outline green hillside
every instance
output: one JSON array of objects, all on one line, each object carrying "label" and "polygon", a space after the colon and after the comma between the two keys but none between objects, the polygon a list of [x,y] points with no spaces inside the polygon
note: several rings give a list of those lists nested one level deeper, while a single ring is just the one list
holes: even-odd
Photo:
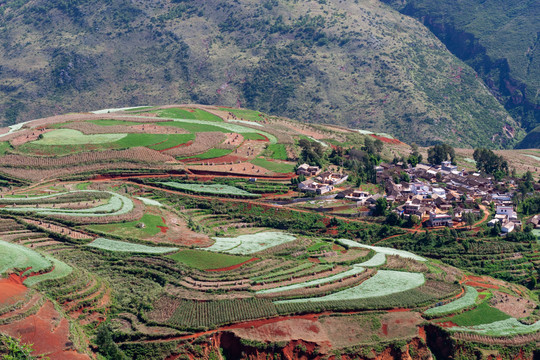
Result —
[{"label": "green hillside", "polygon": [[533,0],[512,1],[498,0],[442,0],[438,1],[420,0],[384,0],[403,13],[419,19],[443,41],[450,51],[473,67],[482,77],[495,95],[511,114],[522,123],[527,130],[531,130],[540,124],[540,35],[539,31],[540,17],[540,2]]},{"label": "green hillside", "polygon": [[0,6],[0,43],[4,51],[0,53],[0,117],[7,124],[54,114],[103,108],[165,103],[208,103],[252,108],[309,122],[336,123],[352,127],[390,133],[405,141],[426,144],[443,141],[462,146],[510,147],[525,135],[520,127],[491,94],[472,69],[449,53],[445,46],[421,24],[376,0],[317,1],[253,0],[226,1],[222,0],[194,1],[134,2],[123,0],[108,2],[93,0],[54,1],[36,0],[29,2],[7,0]]}]

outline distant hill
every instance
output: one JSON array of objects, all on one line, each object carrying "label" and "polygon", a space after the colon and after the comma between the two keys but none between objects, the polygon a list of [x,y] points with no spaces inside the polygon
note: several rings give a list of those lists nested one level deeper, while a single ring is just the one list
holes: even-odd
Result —
[{"label": "distant hill", "polygon": [[510,1],[502,0],[441,0],[437,1],[425,0],[383,0],[401,12],[419,19],[447,46],[449,50],[476,70],[482,77],[492,92],[513,116],[521,122],[524,128],[529,131],[540,125],[540,2],[533,0]]},{"label": "distant hill", "polygon": [[520,142],[516,145],[517,150],[518,149],[531,149],[536,148],[534,149],[540,148],[540,126],[538,126],[527,134],[527,136]]},{"label": "distant hill", "polygon": [[461,146],[512,147],[525,133],[479,79],[473,70],[448,52],[445,46],[418,22],[375,0],[318,1],[252,0],[225,1],[215,0],[200,2],[185,0],[153,2],[78,0],[34,0],[26,2],[7,0],[0,3],[0,65],[0,115],[5,124],[71,111],[87,111],[96,108],[191,102],[248,107],[309,122],[335,123],[353,127],[390,133],[406,141],[426,145],[442,141]]}]

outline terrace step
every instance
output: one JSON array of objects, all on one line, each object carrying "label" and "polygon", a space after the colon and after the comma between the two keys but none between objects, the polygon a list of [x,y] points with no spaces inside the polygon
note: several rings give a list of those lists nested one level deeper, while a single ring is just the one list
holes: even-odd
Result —
[{"label": "terrace step", "polygon": [[35,293],[30,300],[21,307],[0,316],[0,325],[4,325],[21,319],[37,313],[43,302],[43,297],[40,293]]}]

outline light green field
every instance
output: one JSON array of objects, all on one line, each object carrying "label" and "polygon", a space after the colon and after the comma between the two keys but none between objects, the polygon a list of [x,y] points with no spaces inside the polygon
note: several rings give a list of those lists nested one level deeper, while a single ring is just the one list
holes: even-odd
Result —
[{"label": "light green field", "polygon": [[236,195],[252,197],[261,197],[257,194],[253,194],[241,189],[232,186],[219,184],[191,184],[187,183],[167,182],[161,182],[161,184],[177,189],[195,193],[221,195],[219,194],[228,195]]},{"label": "light green field", "polygon": [[295,165],[286,163],[282,163],[274,162],[259,158],[256,158],[251,161],[252,164],[259,166],[271,171],[279,173],[290,173],[294,171],[294,169]]},{"label": "light green field", "polygon": [[26,272],[38,272],[50,268],[52,263],[39,253],[21,245],[10,243],[0,240],[0,275],[10,269],[16,269],[23,270],[30,268],[32,268]]},{"label": "light green field", "polygon": [[265,140],[265,138],[261,135],[257,133],[244,133],[243,136],[246,140]]},{"label": "light green field", "polygon": [[229,254],[235,254],[246,255],[251,254],[279,245],[289,242],[294,241],[297,237],[286,233],[274,231],[275,232],[261,232],[254,234],[241,235],[233,238],[223,237],[216,237],[212,239],[216,241],[212,246],[205,248],[201,248],[201,250],[217,252],[225,252]]},{"label": "light green field", "polygon": [[43,255],[53,264],[54,268],[52,271],[45,274],[31,277],[26,279],[24,282],[25,285],[30,286],[47,280],[51,280],[63,278],[71,273],[73,269],[68,265],[63,262],[56,259],[48,255]]},{"label": "light green field", "polygon": [[3,141],[1,142],[0,143],[0,156],[5,154],[8,149],[12,147],[8,141]]},{"label": "light green field", "polygon": [[191,109],[172,108],[168,109],[158,110],[157,113],[160,117],[170,118],[187,119],[205,120],[208,121],[222,122],[223,120],[219,117],[208,112],[200,109]]},{"label": "light green field", "polygon": [[124,138],[128,135],[126,134],[102,134],[86,135],[79,131],[70,129],[57,129],[43,134],[42,133],[42,138],[33,142],[34,144],[43,145],[68,145],[91,144],[100,144],[114,142]]},{"label": "light green field", "polygon": [[202,270],[215,269],[223,268],[240,264],[251,259],[249,256],[239,256],[216,253],[206,251],[187,249],[168,256],[174,260],[187,266]]},{"label": "light green field", "polygon": [[[133,237],[142,239],[154,236],[160,232],[160,229],[156,226],[165,226],[161,216],[145,213],[141,219],[137,221],[113,224],[94,225],[86,226],[90,230],[118,236]],[[142,223],[146,226],[142,228],[136,226],[140,223]]]},{"label": "light green field", "polygon": [[478,292],[475,288],[470,286],[466,286],[466,291],[464,295],[460,298],[444,305],[428,309],[424,313],[427,315],[433,316],[450,314],[452,313],[468,307],[474,305],[478,296]]},{"label": "light green field", "polygon": [[118,252],[140,253],[153,254],[164,254],[179,250],[175,247],[155,247],[121,241],[112,240],[103,238],[98,238],[90,243],[85,246],[87,246],[109,251]]},{"label": "light green field", "polygon": [[86,122],[91,123],[97,125],[104,126],[108,126],[121,125],[128,126],[135,125],[139,125],[142,123],[136,122],[119,120],[109,119],[98,119],[96,120],[89,120]]},{"label": "light green field", "polygon": [[253,121],[261,121],[262,117],[258,115],[265,115],[261,113],[262,112],[251,110],[243,109],[221,108],[220,109],[220,110],[230,112],[234,114],[238,119],[241,119]]}]

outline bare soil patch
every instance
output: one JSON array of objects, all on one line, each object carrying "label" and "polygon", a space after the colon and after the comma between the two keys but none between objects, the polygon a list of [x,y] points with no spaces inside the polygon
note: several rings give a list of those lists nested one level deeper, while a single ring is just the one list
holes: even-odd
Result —
[{"label": "bare soil patch", "polygon": [[497,291],[492,292],[494,295],[490,302],[491,305],[500,310],[513,317],[518,318],[523,318],[529,316],[534,310],[536,304],[527,299],[517,297]]}]

